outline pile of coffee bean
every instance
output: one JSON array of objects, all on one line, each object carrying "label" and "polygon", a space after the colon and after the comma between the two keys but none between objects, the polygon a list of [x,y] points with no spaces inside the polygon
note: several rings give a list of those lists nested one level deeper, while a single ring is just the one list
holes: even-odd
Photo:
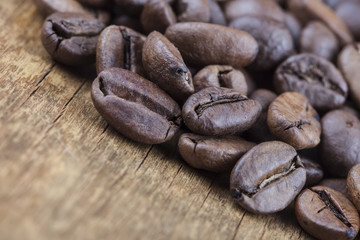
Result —
[{"label": "pile of coffee bean", "polygon": [[57,62],[72,66],[85,66],[96,69],[98,76],[93,82],[91,95],[95,108],[110,125],[123,135],[138,142],[149,144],[160,144],[175,138],[182,158],[192,167],[215,172],[230,172],[230,191],[241,207],[253,213],[268,214],[283,210],[294,202],[297,220],[304,230],[319,239],[354,239],[359,232],[360,188],[360,124],[359,120],[360,98],[360,44],[354,41],[360,41],[360,0],[151,0],[34,0],[40,12],[46,17],[41,36],[44,47]]}]

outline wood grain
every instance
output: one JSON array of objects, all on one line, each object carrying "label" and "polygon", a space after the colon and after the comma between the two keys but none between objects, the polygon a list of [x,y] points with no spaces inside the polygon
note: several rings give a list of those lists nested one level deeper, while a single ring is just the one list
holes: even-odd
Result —
[{"label": "wood grain", "polygon": [[229,176],[194,170],[181,160],[176,149],[176,141],[157,146],[142,145],[129,140],[116,133],[99,115],[93,107],[90,96],[91,81],[95,78],[94,66],[81,69],[69,68],[53,62],[41,45],[40,32],[43,20],[30,0],[0,1],[0,52],[0,197],[0,239],[204,239],[311,239],[297,224],[291,207],[282,213],[265,216],[254,215],[243,210],[232,200],[228,190]]}]

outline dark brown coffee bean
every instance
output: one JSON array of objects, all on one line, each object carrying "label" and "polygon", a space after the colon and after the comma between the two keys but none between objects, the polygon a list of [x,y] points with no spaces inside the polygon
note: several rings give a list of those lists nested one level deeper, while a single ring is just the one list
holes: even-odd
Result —
[{"label": "dark brown coffee bean", "polygon": [[360,43],[355,43],[346,46],[341,52],[338,57],[338,65],[347,83],[349,88],[349,92],[354,103],[360,108],[360,70],[359,66],[360,58]]},{"label": "dark brown coffee bean", "polygon": [[267,121],[270,131],[276,138],[285,142],[291,145],[298,150],[316,147],[320,142],[321,126],[319,121],[319,117],[317,113],[307,100],[305,96],[295,92],[285,92],[276,98],[269,106]]},{"label": "dark brown coffee bean", "polygon": [[255,38],[259,45],[259,51],[255,60],[251,66],[253,69],[260,70],[268,70],[273,68],[277,66],[280,62],[284,60],[288,57],[293,54],[294,48],[292,37],[288,29],[284,24],[274,20],[267,18],[263,17],[251,16],[244,16],[238,18],[230,23],[230,27],[248,32],[250,34]]},{"label": "dark brown coffee bean", "polygon": [[232,169],[240,157],[257,144],[249,142],[234,136],[215,137],[196,135],[198,134],[185,133],[180,137],[178,147],[179,147],[179,151],[184,160],[190,165],[195,168],[216,172],[224,172]]},{"label": "dark brown coffee bean", "polygon": [[274,86],[279,93],[289,91],[293,91],[298,92],[306,96],[312,106],[318,110],[328,110],[341,107],[344,103],[347,96],[348,88],[346,83],[341,74],[332,63],[321,57],[313,54],[304,53],[290,57],[277,68],[274,79]]},{"label": "dark brown coffee bean", "polygon": [[255,39],[249,34],[245,32],[227,27],[214,24],[202,23],[178,23],[169,27],[166,31],[165,35],[180,51],[186,63],[195,66],[203,67],[209,65],[215,64],[224,65],[230,65],[236,68],[238,68],[249,65],[255,58],[258,51],[258,45]]},{"label": "dark brown coffee bean", "polygon": [[299,40],[302,28],[300,23],[297,19],[293,14],[289,12],[285,12],[284,15],[284,22],[286,26],[289,30],[293,39],[294,45],[297,49],[299,45]]},{"label": "dark brown coffee bean", "polygon": [[360,121],[353,115],[351,113],[339,110],[335,110],[326,114],[321,121],[322,126],[321,157],[321,162],[324,170],[332,176],[345,178],[352,167],[357,164],[360,164]]},{"label": "dark brown coffee bean", "polygon": [[153,31],[158,31],[162,33],[165,33],[166,28],[171,25],[176,23],[176,16],[171,7],[165,0],[149,0],[145,5],[142,12],[141,17],[141,23],[146,33],[149,33]]},{"label": "dark brown coffee bean", "polygon": [[324,179],[318,183],[318,185],[327,187],[337,191],[341,193],[349,199],[350,199],[347,192],[347,184],[346,179],[340,178],[326,178]]},{"label": "dark brown coffee bean", "polygon": [[232,171],[230,181],[230,186],[231,192],[237,201],[242,207],[251,212],[266,214],[280,211],[287,207],[301,190],[305,183],[306,177],[306,172],[295,149],[289,145],[278,141],[272,141],[259,144],[246,153],[237,163]]},{"label": "dark brown coffee bean", "polygon": [[190,96],[184,105],[182,111],[184,121],[187,127],[194,132],[204,135],[223,135],[232,134],[245,131],[251,127],[259,116],[261,112],[261,105],[256,101],[250,99],[234,90],[225,88],[209,87],[211,88],[206,88]]},{"label": "dark brown coffee bean", "polygon": [[45,17],[47,17],[52,14],[58,12],[72,12],[87,13],[87,12],[81,4],[74,0],[34,0],[35,3],[40,13]]},{"label": "dark brown coffee bean", "polygon": [[236,90],[243,95],[247,95],[248,89],[244,74],[241,71],[237,70],[230,66],[222,65],[209,65],[198,72],[194,77],[194,83],[195,91],[199,91],[202,89],[209,87],[219,87],[230,88]]},{"label": "dark brown coffee bean", "polygon": [[274,136],[270,133],[267,122],[267,118],[268,108],[271,103],[277,96],[277,95],[269,90],[265,89],[256,89],[250,96],[250,98],[257,101],[261,104],[262,108],[261,114],[257,120],[250,129],[246,133],[248,137],[252,140],[256,142],[262,142],[275,140]]},{"label": "dark brown coffee bean", "polygon": [[144,42],[146,38],[145,36],[129,28],[122,26],[108,26],[101,34],[97,46],[96,62],[96,66],[98,74],[104,70],[109,69],[113,67],[117,67],[129,70],[143,76],[146,76],[145,71],[143,67],[142,60],[142,51]]},{"label": "dark brown coffee bean", "polygon": [[359,231],[359,216],[353,204],[341,193],[323,186],[316,186],[309,189],[306,189],[297,197],[295,205],[295,211],[298,222],[304,230],[313,236],[319,239],[329,240],[348,239],[354,239]]},{"label": "dark brown coffee bean", "polygon": [[88,6],[90,6],[96,8],[100,8],[107,7],[111,6],[111,5],[113,1],[111,0],[76,0],[79,2]]},{"label": "dark brown coffee bean", "polygon": [[313,186],[317,184],[323,179],[324,173],[322,167],[316,162],[305,157],[301,156],[300,157],[302,162],[306,170],[306,181],[305,186],[309,187]]},{"label": "dark brown coffee bean", "polygon": [[289,0],[288,3],[289,9],[302,23],[304,25],[309,22],[315,20],[321,21],[331,29],[335,34],[339,38],[340,44],[344,45],[352,42],[353,38],[349,30],[343,21],[336,15],[334,11],[321,1],[317,0]]},{"label": "dark brown coffee bean", "polygon": [[360,210],[360,164],[356,164],[358,165],[353,166],[349,172],[347,178],[347,191],[350,198],[350,199],[357,209],[358,210]]},{"label": "dark brown coffee bean", "polygon": [[209,22],[210,20],[210,9],[209,4],[207,0],[177,0],[177,6],[176,4],[177,9],[178,21],[181,22]]},{"label": "dark brown coffee bean", "polygon": [[212,0],[208,0],[210,11],[210,23],[222,25],[226,26],[227,24],[224,13],[223,12],[221,8],[217,2],[218,1]]},{"label": "dark brown coffee bean", "polygon": [[159,32],[152,32],[147,38],[143,47],[143,64],[145,69],[149,75],[151,80],[176,99],[185,101],[190,95],[194,93],[194,88],[191,73],[184,63],[180,53],[170,41]]},{"label": "dark brown coffee bean", "polygon": [[309,23],[303,30],[301,33],[300,42],[300,52],[312,53],[326,58],[331,61],[335,57],[338,52],[339,48],[338,40],[331,30],[327,28],[327,26],[322,23],[318,21],[314,21]]},{"label": "dark brown coffee bean", "polygon": [[240,17],[251,15],[254,16],[269,18],[276,21],[280,22],[284,22],[284,14],[281,8],[277,4],[272,1],[266,0],[239,0],[235,1],[228,1],[225,3],[224,10],[226,18],[230,22]]},{"label": "dark brown coffee bean", "polygon": [[88,14],[76,13],[54,13],[45,20],[42,30],[41,38],[43,45],[50,55],[57,61],[66,65],[74,66],[85,65],[89,64],[95,61],[96,46],[99,35],[105,26],[99,21]]},{"label": "dark brown coffee bean", "polygon": [[143,33],[144,31],[141,23],[139,19],[128,15],[121,15],[119,16],[115,16],[113,20],[112,21],[112,25],[114,25],[123,26],[132,29],[137,32],[139,33]]},{"label": "dark brown coffee bean", "polygon": [[336,6],[335,11],[338,16],[344,21],[347,26],[349,30],[353,35],[356,40],[360,40],[360,27],[359,29],[360,21],[360,14],[359,16],[360,8],[360,2],[355,0],[353,1],[342,1],[342,3]]},{"label": "dark brown coffee bean", "polygon": [[136,141],[149,144],[156,144],[165,142],[171,139],[180,128],[181,120],[181,110],[176,102],[162,90],[153,83],[130,71],[118,68],[114,68],[102,71],[92,84],[92,97],[95,107],[108,123],[122,134],[127,137]]}]

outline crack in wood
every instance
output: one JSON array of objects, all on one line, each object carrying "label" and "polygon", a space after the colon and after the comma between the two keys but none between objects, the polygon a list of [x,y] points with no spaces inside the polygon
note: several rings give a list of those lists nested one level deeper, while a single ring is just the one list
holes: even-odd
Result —
[{"label": "crack in wood", "polygon": [[210,194],[212,190],[212,187],[217,177],[216,175],[212,180],[208,188],[208,194],[207,192],[206,196],[203,201],[199,209],[201,209],[205,203]]},{"label": "crack in wood", "polygon": [[179,173],[183,166],[182,164],[178,169],[176,173],[170,183],[168,187],[166,188],[169,189],[171,187],[175,179]]},{"label": "crack in wood", "polygon": [[135,172],[137,172],[144,163],[150,152],[153,148],[153,145],[151,145],[145,156],[142,160],[139,165],[136,169]]},{"label": "crack in wood", "polygon": [[234,234],[232,238],[232,240],[234,240],[235,239],[241,224],[246,214],[246,210],[244,210],[244,212],[241,218],[240,219],[239,223],[238,224],[235,229]]},{"label": "crack in wood", "polygon": [[23,107],[23,106],[39,89],[41,84],[48,76],[52,71],[56,65],[56,63],[53,63],[50,68],[42,77],[35,85],[32,91],[26,99],[20,104],[18,108],[14,111],[11,113],[14,113],[22,107]]}]

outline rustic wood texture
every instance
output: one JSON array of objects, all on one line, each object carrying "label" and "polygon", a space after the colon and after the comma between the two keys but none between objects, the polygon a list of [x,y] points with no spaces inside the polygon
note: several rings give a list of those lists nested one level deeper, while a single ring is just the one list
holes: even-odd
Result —
[{"label": "rustic wood texture", "polygon": [[196,239],[311,239],[298,225],[291,208],[281,213],[265,216],[254,215],[243,210],[231,199],[228,188],[229,176],[194,170],[181,160],[177,152],[175,141],[158,146],[150,146],[136,143],[123,137],[106,124],[94,108],[90,96],[91,83],[95,76],[94,66],[81,69],[68,68],[52,61],[41,45],[40,32],[43,20],[30,0],[0,1],[0,114],[0,239]]}]

